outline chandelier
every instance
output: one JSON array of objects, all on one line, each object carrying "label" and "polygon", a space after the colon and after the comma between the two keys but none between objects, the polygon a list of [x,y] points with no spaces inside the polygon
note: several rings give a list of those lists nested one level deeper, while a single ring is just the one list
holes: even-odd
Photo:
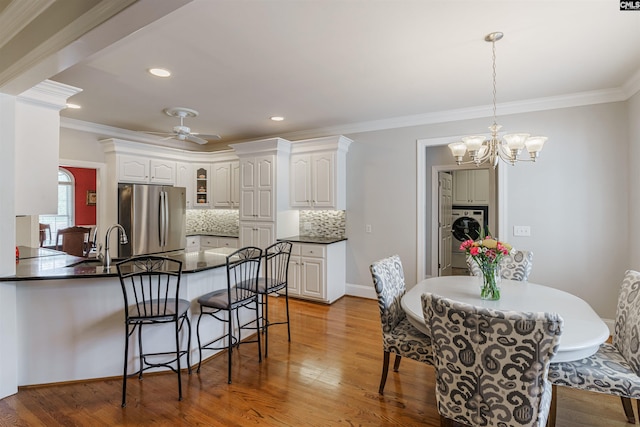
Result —
[{"label": "chandelier", "polygon": [[[485,136],[475,135],[463,137],[462,140],[448,145],[458,165],[472,163],[478,166],[487,162],[495,168],[498,163],[498,158],[513,165],[518,161],[531,161],[535,162],[547,138],[543,136],[531,136],[527,133],[503,134],[502,139],[497,135],[502,126],[497,124],[496,107],[496,55],[495,42],[503,38],[503,32],[494,32],[485,36],[485,41],[492,43],[493,79],[493,123],[489,128],[491,135],[488,140]],[[525,146],[529,154],[529,158],[517,158],[520,152]],[[465,152],[469,153],[470,160],[464,161]]]}]

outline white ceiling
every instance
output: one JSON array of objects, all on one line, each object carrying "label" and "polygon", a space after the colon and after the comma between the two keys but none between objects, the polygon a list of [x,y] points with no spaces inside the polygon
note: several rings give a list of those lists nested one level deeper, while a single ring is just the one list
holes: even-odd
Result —
[{"label": "white ceiling", "polygon": [[[199,116],[185,122],[196,132],[221,135],[223,143],[278,135],[292,139],[313,134],[343,133],[491,114],[491,44],[484,41],[486,33],[504,31],[504,39],[496,43],[498,114],[583,103],[626,99],[640,88],[640,11],[620,11],[618,0],[551,1],[309,0],[195,0],[50,78],[84,90],[69,101],[83,105],[81,110],[63,110],[63,117],[131,130],[167,132],[179,121],[162,113],[163,108],[180,106],[199,110]],[[159,65],[174,72],[170,79],[153,78],[145,70]],[[268,120],[273,114],[286,117],[282,123]]]}]

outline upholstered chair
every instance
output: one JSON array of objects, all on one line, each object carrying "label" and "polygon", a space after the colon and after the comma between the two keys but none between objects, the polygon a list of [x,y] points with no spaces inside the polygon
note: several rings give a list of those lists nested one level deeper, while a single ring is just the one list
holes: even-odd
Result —
[{"label": "upholstered chair", "polygon": [[436,398],[438,410],[441,416],[441,426],[453,426],[454,422],[472,426],[529,426],[544,427],[549,413],[552,395],[552,386],[546,377],[551,359],[556,354],[564,322],[558,314],[504,311],[474,306],[427,293],[422,295],[422,304],[425,322],[431,333],[436,375]]},{"label": "upholstered chair", "polygon": [[[531,251],[521,250],[517,250],[503,258],[500,263],[500,274],[502,278],[507,279],[521,281],[527,281],[532,269],[533,254]],[[466,259],[467,265],[470,271],[470,275],[475,276],[481,276],[482,274],[480,268],[470,255],[467,255]]]},{"label": "upholstered chair", "polygon": [[614,334],[611,343],[603,343],[595,354],[587,358],[570,362],[552,363],[549,372],[549,379],[555,386],[565,386],[583,390],[613,395],[621,397],[624,411],[629,423],[636,423],[630,399],[636,399],[638,410],[640,415],[640,359],[640,342],[639,338],[640,320],[640,272],[628,270],[625,274],[619,293]]},{"label": "upholstered chair", "polygon": [[390,354],[395,353],[394,371],[398,373],[401,357],[407,357],[414,360],[432,365],[433,357],[430,338],[421,332],[411,324],[401,306],[401,299],[404,295],[406,290],[402,264],[398,254],[375,262],[370,267],[371,274],[377,295],[382,327],[383,353],[383,366],[381,379],[379,387],[379,394],[383,394],[388,372]]}]

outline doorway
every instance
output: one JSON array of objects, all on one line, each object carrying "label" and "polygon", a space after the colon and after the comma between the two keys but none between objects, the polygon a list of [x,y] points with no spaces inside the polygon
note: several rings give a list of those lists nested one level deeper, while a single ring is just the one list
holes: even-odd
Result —
[{"label": "doorway", "polygon": [[[440,172],[451,172],[463,170],[478,170],[473,165],[456,165],[451,156],[447,144],[460,139],[460,135],[451,137],[423,139],[417,141],[416,149],[417,169],[417,249],[416,253],[417,281],[439,275],[439,262],[438,215],[439,199],[437,186]],[[491,200],[488,206],[488,225],[492,233],[498,236],[506,236],[506,204],[505,199],[508,168],[498,165],[497,169],[489,169],[491,181],[489,185],[492,190]]]}]

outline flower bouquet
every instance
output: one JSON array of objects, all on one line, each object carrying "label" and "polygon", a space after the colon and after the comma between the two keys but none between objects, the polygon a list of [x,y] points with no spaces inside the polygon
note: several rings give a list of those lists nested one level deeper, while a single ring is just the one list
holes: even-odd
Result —
[{"label": "flower bouquet", "polygon": [[460,249],[465,251],[478,265],[482,273],[483,283],[481,289],[481,299],[496,300],[500,299],[500,289],[498,283],[500,277],[499,268],[500,262],[504,256],[508,255],[513,248],[507,243],[498,241],[490,236],[482,237],[482,235],[480,240],[476,241],[469,239],[465,241],[461,244]]}]

